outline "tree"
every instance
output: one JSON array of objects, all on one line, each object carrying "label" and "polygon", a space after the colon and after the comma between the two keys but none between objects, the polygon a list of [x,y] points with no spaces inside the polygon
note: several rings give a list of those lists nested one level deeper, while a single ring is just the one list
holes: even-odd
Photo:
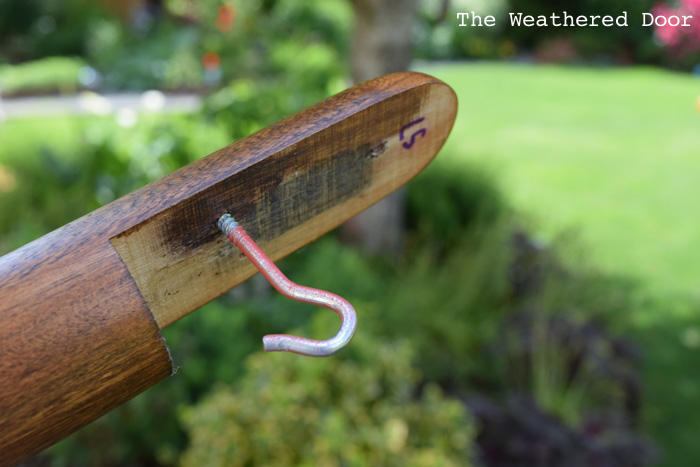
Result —
[{"label": "tree", "polygon": [[[355,25],[351,42],[351,71],[353,80],[357,83],[383,75],[409,69],[413,53],[413,30],[417,16],[417,0],[352,0],[355,16]],[[402,188],[349,221],[345,225],[343,231],[346,236],[360,241],[367,250],[374,252],[398,253],[402,247],[405,203],[405,190]]]}]

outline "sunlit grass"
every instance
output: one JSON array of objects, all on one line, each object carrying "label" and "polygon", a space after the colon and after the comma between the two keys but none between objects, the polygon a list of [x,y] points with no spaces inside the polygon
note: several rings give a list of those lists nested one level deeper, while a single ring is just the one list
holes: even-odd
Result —
[{"label": "sunlit grass", "polygon": [[662,465],[688,465],[689,460],[700,458],[700,446],[695,440],[700,427],[700,383],[695,372],[700,356],[700,344],[691,337],[699,333],[700,226],[697,204],[700,199],[700,118],[694,104],[700,94],[700,80],[669,72],[647,69],[594,69],[490,64],[435,66],[423,69],[453,86],[459,98],[459,114],[454,131],[437,163],[458,166],[472,159],[493,168],[508,198],[521,211],[532,215],[540,235],[551,239],[564,230],[577,229],[589,260],[610,273],[639,279],[644,292],[633,300],[636,305],[627,328],[638,338],[644,351],[645,417],[654,438],[661,444],[664,456]]},{"label": "sunlit grass", "polygon": [[700,196],[700,116],[693,105],[700,92],[700,81],[691,77],[647,69],[600,70],[496,65],[491,64],[432,68],[426,70],[455,87],[461,102],[455,131],[448,142],[440,163],[459,163],[473,158],[495,167],[514,205],[537,215],[542,234],[551,236],[565,228],[580,227],[584,241],[589,244],[597,262],[608,270],[647,279],[650,286],[664,291],[696,293],[700,259],[700,224],[694,214],[696,203]]},{"label": "sunlit grass", "polygon": [[0,163],[11,163],[18,158],[35,157],[40,153],[42,148],[49,147],[53,148],[69,157],[79,151],[81,140],[81,128],[87,123],[87,118],[71,117],[33,117],[0,121]]}]

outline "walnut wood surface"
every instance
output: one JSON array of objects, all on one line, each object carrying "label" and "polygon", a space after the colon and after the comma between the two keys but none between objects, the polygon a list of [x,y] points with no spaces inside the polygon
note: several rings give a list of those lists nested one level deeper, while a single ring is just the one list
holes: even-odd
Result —
[{"label": "walnut wood surface", "polygon": [[430,162],[447,138],[457,112],[454,91],[437,79],[418,73],[399,73],[360,84],[212,154],[0,258],[0,464],[10,464],[47,447],[172,373],[169,354],[158,331],[256,273],[216,228],[217,218],[230,211],[274,261],[305,245],[404,184]]},{"label": "walnut wood surface", "polygon": [[47,447],[129,399],[172,373],[170,358],[159,329],[128,271],[108,240],[121,219],[130,216],[126,206],[118,204],[101,210],[53,232],[0,259],[0,465],[11,465]]}]

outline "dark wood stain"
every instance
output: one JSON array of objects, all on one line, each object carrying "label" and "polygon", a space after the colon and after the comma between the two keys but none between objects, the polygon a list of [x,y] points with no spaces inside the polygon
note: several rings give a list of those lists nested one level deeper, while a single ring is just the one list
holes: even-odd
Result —
[{"label": "dark wood stain", "polygon": [[[174,221],[161,224],[160,232],[164,246],[176,254],[181,254],[216,240],[221,234],[215,224],[221,214],[231,212],[253,237],[263,241],[270,240],[340,203],[360,193],[371,181],[372,172],[371,167],[370,144],[353,150],[344,150],[329,158],[306,165],[301,154],[294,154],[284,157],[272,157],[239,173],[236,177],[217,184],[197,196],[175,206],[168,213],[168,218]],[[260,211],[267,215],[259,216]]]}]

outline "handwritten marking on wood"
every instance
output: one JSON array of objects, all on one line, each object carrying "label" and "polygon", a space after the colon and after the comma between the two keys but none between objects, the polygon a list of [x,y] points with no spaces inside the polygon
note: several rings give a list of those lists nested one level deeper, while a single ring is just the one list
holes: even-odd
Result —
[{"label": "handwritten marking on wood", "polygon": [[[426,136],[427,128],[423,127],[415,131],[411,134],[410,141],[403,142],[402,146],[406,149],[411,149],[415,143],[416,137],[418,134],[422,137]],[[411,127],[420,123],[426,119],[423,116],[407,124],[402,127],[399,136],[399,140],[402,141],[404,140],[404,132]]]}]

